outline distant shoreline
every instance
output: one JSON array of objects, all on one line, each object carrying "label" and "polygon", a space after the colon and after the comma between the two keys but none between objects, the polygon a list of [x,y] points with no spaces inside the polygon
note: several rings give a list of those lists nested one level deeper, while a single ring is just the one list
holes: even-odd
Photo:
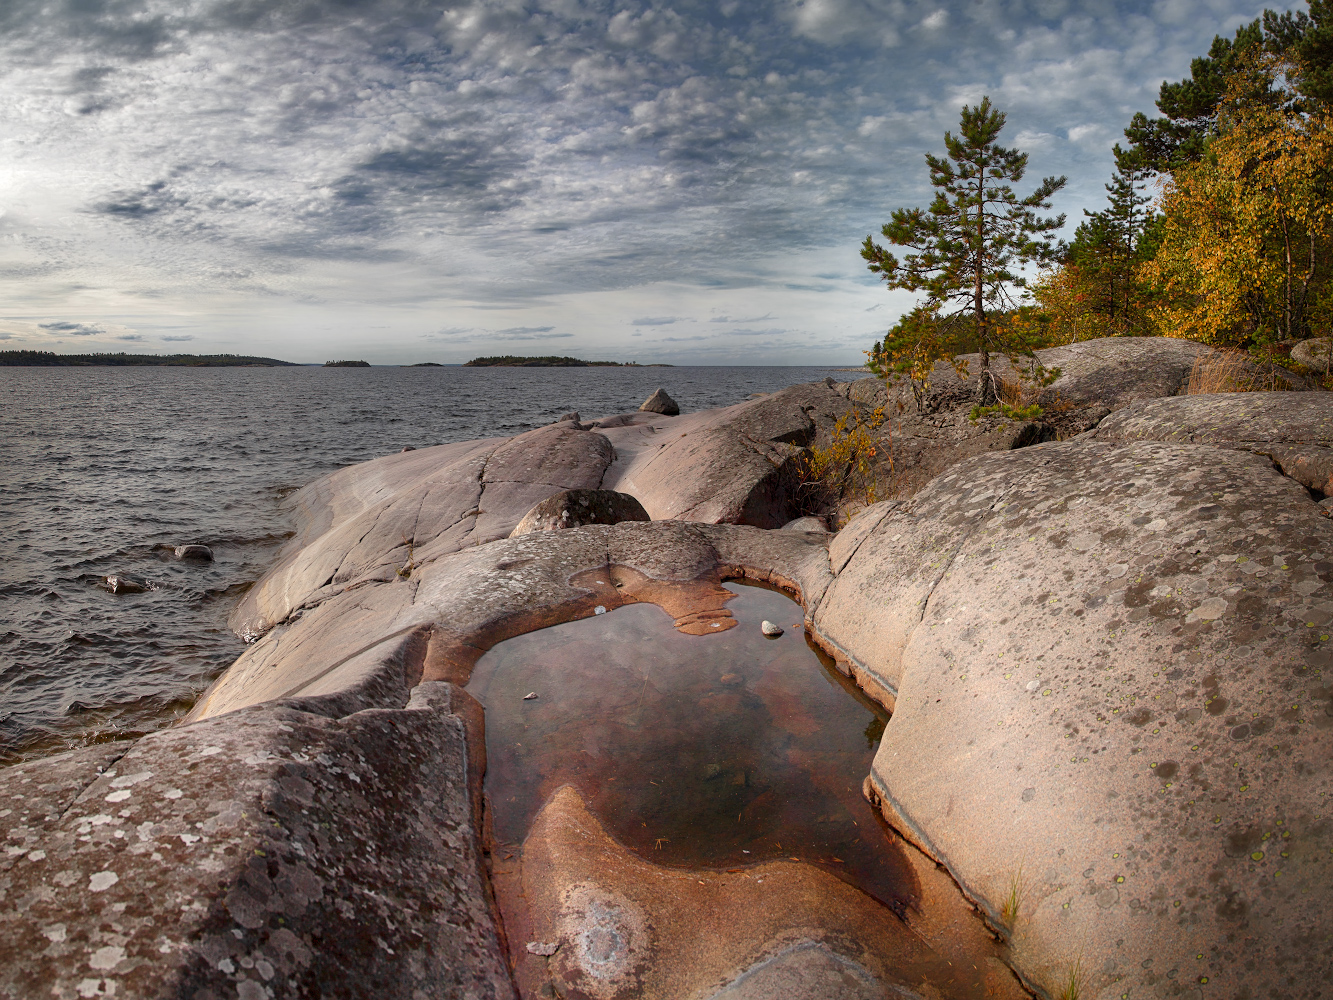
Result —
[{"label": "distant shoreline", "polygon": [[571,357],[555,356],[530,357],[510,356],[493,356],[473,359],[465,363],[463,367],[674,367],[668,364],[660,364],[640,365],[636,362],[623,363],[610,361],[588,361]]},{"label": "distant shoreline", "polygon": [[98,366],[121,367],[299,367],[304,365],[271,358],[230,355],[141,355],[120,353],[94,354],[58,354],[42,351],[0,351],[0,366],[23,367],[83,367]]}]

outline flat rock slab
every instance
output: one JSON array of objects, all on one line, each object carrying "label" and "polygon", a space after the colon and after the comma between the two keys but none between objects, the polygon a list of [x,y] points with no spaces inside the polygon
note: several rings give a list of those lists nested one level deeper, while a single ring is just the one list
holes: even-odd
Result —
[{"label": "flat rock slab", "polygon": [[1101,441],[1122,442],[1152,440],[1208,445],[1239,449],[1270,457],[1289,477],[1322,494],[1333,493],[1333,393],[1278,393],[1256,392],[1188,396],[1140,401],[1110,416],[1098,426],[1093,436]]},{"label": "flat rock slab", "polygon": [[896,708],[874,762],[870,789],[893,824],[946,866],[1011,942],[1014,965],[1033,986],[1057,996],[1077,965],[1087,997],[1168,996],[1204,985],[1224,996],[1265,995],[1280,983],[1284,996],[1312,997],[1328,991],[1333,970],[1333,934],[1327,904],[1333,894],[1333,774],[1327,749],[1333,726],[1333,528],[1302,485],[1278,473],[1269,459],[1237,450],[1159,442],[1120,445],[1085,439],[974,459],[956,466],[912,500],[868,510],[831,551],[835,568],[846,559],[814,618],[831,649],[896,693]]},{"label": "flat rock slab", "polygon": [[0,770],[0,815],[10,846],[0,865],[0,998],[174,997],[253,1000],[269,997],[514,997],[481,877],[471,818],[463,722],[448,710],[451,693],[441,685],[404,710],[368,711],[338,721],[276,705],[152,734],[132,744],[96,747]]}]

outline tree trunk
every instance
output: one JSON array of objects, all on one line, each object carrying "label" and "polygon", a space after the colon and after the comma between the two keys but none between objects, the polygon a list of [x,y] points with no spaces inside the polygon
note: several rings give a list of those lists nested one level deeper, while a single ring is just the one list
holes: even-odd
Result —
[{"label": "tree trunk", "polygon": [[973,298],[974,313],[981,357],[981,368],[978,389],[978,401],[981,406],[994,405],[995,397],[990,374],[990,361],[983,295],[983,272],[985,256],[985,225],[984,204],[985,164],[983,160],[979,177],[978,190],[977,247],[975,253],[975,264]]}]

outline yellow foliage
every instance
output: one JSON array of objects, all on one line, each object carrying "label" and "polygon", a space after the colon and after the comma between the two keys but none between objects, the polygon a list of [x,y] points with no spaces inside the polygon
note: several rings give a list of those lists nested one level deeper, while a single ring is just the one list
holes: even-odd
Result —
[{"label": "yellow foliage", "polygon": [[1289,109],[1253,108],[1234,102],[1222,106],[1226,129],[1201,163],[1178,171],[1164,195],[1165,233],[1155,259],[1144,266],[1143,276],[1166,294],[1155,318],[1164,333],[1220,345],[1308,336],[1311,322],[1326,321],[1326,287],[1333,234],[1333,116],[1324,111],[1304,115]]},{"label": "yellow foliage", "polygon": [[881,406],[864,419],[860,408],[854,407],[836,421],[829,445],[811,447],[801,459],[798,469],[803,491],[816,507],[822,502],[842,500],[869,506],[879,500],[879,486],[875,460],[881,448],[887,448],[885,457],[892,478],[892,440],[881,442],[877,433],[885,422],[885,409]]}]

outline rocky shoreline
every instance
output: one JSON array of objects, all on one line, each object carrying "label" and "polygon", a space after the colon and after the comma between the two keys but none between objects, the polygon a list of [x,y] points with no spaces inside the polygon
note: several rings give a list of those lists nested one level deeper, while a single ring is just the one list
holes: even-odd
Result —
[{"label": "rocky shoreline", "polygon": [[[0,770],[8,853],[0,861],[1,997],[516,996],[492,899],[484,823],[485,713],[463,688],[479,655],[507,637],[640,601],[660,605],[684,632],[726,617],[721,580],[751,578],[784,588],[803,605],[808,633],[867,694],[893,711],[864,791],[918,852],[922,899],[895,945],[874,936],[797,862],[778,866],[805,908],[782,905],[750,930],[719,920],[695,976],[682,914],[739,904],[721,883],[701,894],[630,897],[653,866],[607,860],[604,883],[578,844],[604,840],[576,795],[557,796],[539,820],[542,863],[582,873],[542,906],[559,911],[549,987],[571,997],[1015,996],[1130,998],[1182,995],[1317,997],[1329,989],[1333,955],[1327,906],[1333,897],[1333,671],[1333,528],[1320,503],[1333,489],[1333,395],[1316,391],[1179,396],[1205,349],[1187,342],[1123,338],[1043,351],[1065,374],[1044,392],[1045,420],[967,420],[968,383],[941,373],[920,413],[871,380],[806,384],[718,411],[567,419],[517,436],[420,449],[340,470],[293,495],[301,528],[275,567],[239,603],[232,626],[255,641],[178,726],[129,743],[102,745]],[[836,534],[805,528],[798,458],[852,408],[891,411],[896,497],[861,510]],[[565,490],[626,494],[646,516],[614,504],[568,528],[558,509],[523,518]],[[976,971],[949,983],[934,979],[929,955]]]}]

